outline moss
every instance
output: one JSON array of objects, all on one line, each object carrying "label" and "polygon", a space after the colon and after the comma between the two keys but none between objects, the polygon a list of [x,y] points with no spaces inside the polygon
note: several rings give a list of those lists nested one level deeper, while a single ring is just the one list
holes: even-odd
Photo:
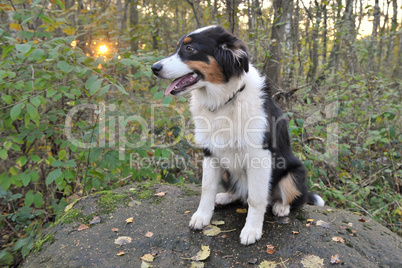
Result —
[{"label": "moss", "polygon": [[300,221],[305,221],[306,219],[304,215],[300,214],[299,213],[296,217],[296,219],[298,219]]},{"label": "moss", "polygon": [[80,210],[73,208],[72,208],[66,212],[55,224],[56,225],[60,223],[63,223],[68,224],[77,221],[85,216],[83,214]]},{"label": "moss", "polygon": [[33,248],[33,252],[36,253],[36,252],[40,252],[44,244],[50,241],[50,246],[55,240],[53,234],[54,233],[49,233],[45,235],[38,239]]},{"label": "moss", "polygon": [[142,200],[149,199],[154,195],[155,191],[152,187],[154,186],[154,184],[149,182],[146,182],[142,184],[137,186],[134,190],[130,191],[129,192],[130,195],[135,196],[136,199]]},{"label": "moss", "polygon": [[112,212],[117,208],[117,204],[122,202],[127,198],[127,194],[125,193],[120,194],[110,191],[105,191],[103,192],[99,192],[100,196],[98,200],[98,204],[100,209],[99,213],[107,214]]}]

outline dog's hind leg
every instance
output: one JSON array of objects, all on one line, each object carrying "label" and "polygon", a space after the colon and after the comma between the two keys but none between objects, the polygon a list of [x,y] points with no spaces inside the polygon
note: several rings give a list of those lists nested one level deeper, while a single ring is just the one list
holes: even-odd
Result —
[{"label": "dog's hind leg", "polygon": [[231,192],[227,192],[223,193],[219,193],[216,195],[215,204],[218,205],[226,205],[236,201],[240,199],[240,198],[238,195],[230,193]]},{"label": "dog's hind leg", "polygon": [[280,199],[275,202],[272,209],[274,215],[281,217],[283,217],[289,215],[290,211],[290,205],[294,199],[301,195],[301,194],[296,185],[295,182],[293,175],[289,173],[284,177],[282,178],[278,184],[276,191],[277,191],[276,195],[279,195]]}]

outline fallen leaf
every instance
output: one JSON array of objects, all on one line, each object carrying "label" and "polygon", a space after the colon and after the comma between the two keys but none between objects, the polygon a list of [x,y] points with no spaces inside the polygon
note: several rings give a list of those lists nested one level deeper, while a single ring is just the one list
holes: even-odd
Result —
[{"label": "fallen leaf", "polygon": [[307,219],[307,222],[312,223],[310,222],[314,222],[314,219]]},{"label": "fallen leaf", "polygon": [[181,258],[184,259],[189,259],[195,261],[202,261],[206,259],[210,256],[210,250],[209,246],[203,246],[205,245],[201,246],[201,251],[200,251],[194,256],[190,258]]},{"label": "fallen leaf", "polygon": [[341,225],[343,226],[340,226],[341,229],[347,229],[348,227]]},{"label": "fallen leaf", "polygon": [[330,228],[329,222],[328,224],[327,222],[320,220],[319,219],[316,223],[316,226],[321,226],[323,228]]},{"label": "fallen leaf", "polygon": [[204,263],[196,261],[192,261],[191,264],[190,268],[202,268],[204,267]]},{"label": "fallen leaf", "polygon": [[147,232],[145,235],[146,237],[151,238],[153,236],[153,232]]},{"label": "fallen leaf", "polygon": [[319,268],[324,267],[324,260],[317,256],[313,255],[308,255],[304,257],[301,262],[305,268]]},{"label": "fallen leaf", "polygon": [[344,243],[345,242],[343,238],[341,237],[332,237],[332,240],[336,242],[339,242]]},{"label": "fallen leaf", "polygon": [[125,255],[125,252],[121,251],[119,252],[115,255],[120,256]]},{"label": "fallen leaf", "polygon": [[120,246],[131,243],[132,242],[132,238],[127,236],[121,236],[117,238],[114,243]]},{"label": "fallen leaf", "polygon": [[129,191],[135,191],[137,189],[135,188],[130,188]]},{"label": "fallen leaf", "polygon": [[338,254],[331,256],[331,264],[339,264],[341,261],[339,257],[340,257],[339,254]]},{"label": "fallen leaf", "polygon": [[221,229],[219,227],[211,225],[206,226],[203,230],[203,234],[207,236],[215,236],[221,233]]},{"label": "fallen leaf", "polygon": [[222,221],[213,221],[210,223],[217,226],[221,225],[224,225],[225,223],[225,222],[221,220]]},{"label": "fallen leaf", "polygon": [[144,261],[142,261],[141,266],[141,268],[147,268],[154,267],[152,265]]},{"label": "fallen leaf", "polygon": [[253,258],[247,261],[249,265],[250,264],[256,264],[258,262],[258,258]]},{"label": "fallen leaf", "polygon": [[131,223],[132,223],[134,219],[135,218],[132,217],[128,218],[125,220],[126,224]]},{"label": "fallen leaf", "polygon": [[222,231],[219,227],[212,225],[207,225],[203,230],[203,234],[207,236],[215,236],[223,232],[231,232],[235,230],[236,229]]},{"label": "fallen leaf", "polygon": [[349,223],[347,224],[349,227],[353,227],[353,223]]},{"label": "fallen leaf", "polygon": [[112,231],[115,232],[119,232],[119,229],[117,228],[112,228]]},{"label": "fallen leaf", "polygon": [[93,225],[101,222],[101,218],[98,216],[94,216],[93,219],[88,223],[92,225]]},{"label": "fallen leaf", "polygon": [[188,210],[183,213],[185,214],[190,213],[190,211]]},{"label": "fallen leaf", "polygon": [[140,258],[144,261],[149,262],[153,262],[154,258],[155,257],[151,254],[146,254],[141,257]]},{"label": "fallen leaf", "polygon": [[292,234],[295,235],[299,234],[299,232],[297,231],[292,231]]},{"label": "fallen leaf", "polygon": [[273,254],[276,250],[275,251],[275,246],[271,245],[267,245],[267,251],[265,251],[269,254]]},{"label": "fallen leaf", "polygon": [[227,239],[227,235],[226,234],[221,236],[221,237],[225,239],[226,237]]},{"label": "fallen leaf", "polygon": [[310,227],[311,225],[311,223],[307,223],[306,226],[306,227]]},{"label": "fallen leaf", "polygon": [[264,268],[275,268],[277,266],[275,261],[268,261],[264,260],[266,261],[261,262],[259,266],[257,267]]},{"label": "fallen leaf", "polygon": [[366,222],[366,220],[362,218],[357,221],[363,222]]},{"label": "fallen leaf", "polygon": [[334,211],[332,210],[334,209],[328,209],[325,211],[330,212]]},{"label": "fallen leaf", "polygon": [[237,211],[235,212],[240,213],[247,213],[247,209],[245,208],[239,208],[235,210]]},{"label": "fallen leaf", "polygon": [[165,196],[166,192],[159,192],[153,195],[155,196],[159,196],[160,197]]},{"label": "fallen leaf", "polygon": [[89,228],[87,225],[83,224],[81,224],[78,228],[77,230],[80,231],[82,231]]}]

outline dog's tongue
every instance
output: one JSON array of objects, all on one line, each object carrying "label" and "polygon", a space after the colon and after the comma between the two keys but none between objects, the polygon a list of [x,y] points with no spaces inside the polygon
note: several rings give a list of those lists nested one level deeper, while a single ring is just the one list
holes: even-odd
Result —
[{"label": "dog's tongue", "polygon": [[182,77],[175,79],[167,88],[165,92],[165,96],[166,96],[171,92],[174,90],[180,89],[181,87],[182,86],[186,84],[185,82],[192,79],[193,72]]}]

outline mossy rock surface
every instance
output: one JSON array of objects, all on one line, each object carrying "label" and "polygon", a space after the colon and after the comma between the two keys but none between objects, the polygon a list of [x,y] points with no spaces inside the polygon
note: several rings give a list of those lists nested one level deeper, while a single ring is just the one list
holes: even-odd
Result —
[{"label": "mossy rock surface", "polygon": [[[240,244],[239,236],[247,215],[235,211],[244,207],[240,204],[233,204],[215,209],[213,220],[224,221],[224,225],[218,225],[221,230],[236,230],[209,237],[198,231],[189,230],[188,226],[191,216],[197,208],[200,197],[200,187],[192,185],[181,186],[163,185],[147,185],[146,187],[136,184],[118,189],[112,193],[116,195],[126,195],[113,204],[114,209],[106,214],[100,205],[99,196],[95,195],[79,200],[73,208],[82,213],[82,217],[68,223],[62,221],[47,230],[53,237],[41,246],[41,251],[30,254],[22,267],[141,267],[141,257],[146,254],[154,254],[153,267],[191,267],[191,260],[185,259],[196,255],[203,245],[209,246],[211,254],[204,262],[205,267],[254,267],[265,261],[275,262],[278,267],[304,267],[309,260],[317,260],[324,267],[329,267],[332,255],[339,254],[340,263],[332,266],[357,267],[402,267],[402,239],[384,227],[367,217],[363,217],[350,212],[322,207],[306,206],[299,210],[292,211],[289,217],[282,219],[275,218],[270,212],[266,213],[263,238],[254,245],[244,246]],[[88,221],[88,216],[99,215],[102,221],[83,231],[77,231],[78,227],[84,220]],[[113,242],[120,236],[130,236],[133,242],[120,247]],[[274,254],[267,254],[267,244],[275,247]],[[341,237],[345,243],[333,241],[332,237]],[[132,223],[126,224],[125,220],[131,217],[135,218]],[[166,192],[164,197],[153,196],[159,192]],[[327,224],[319,226],[315,224],[320,220]],[[154,233],[151,238],[144,236],[148,232]],[[121,251],[126,253],[121,256],[115,255]],[[111,228],[118,228],[119,232],[114,232]],[[145,194],[140,191],[150,191]],[[133,188],[138,190],[129,191]]]}]

